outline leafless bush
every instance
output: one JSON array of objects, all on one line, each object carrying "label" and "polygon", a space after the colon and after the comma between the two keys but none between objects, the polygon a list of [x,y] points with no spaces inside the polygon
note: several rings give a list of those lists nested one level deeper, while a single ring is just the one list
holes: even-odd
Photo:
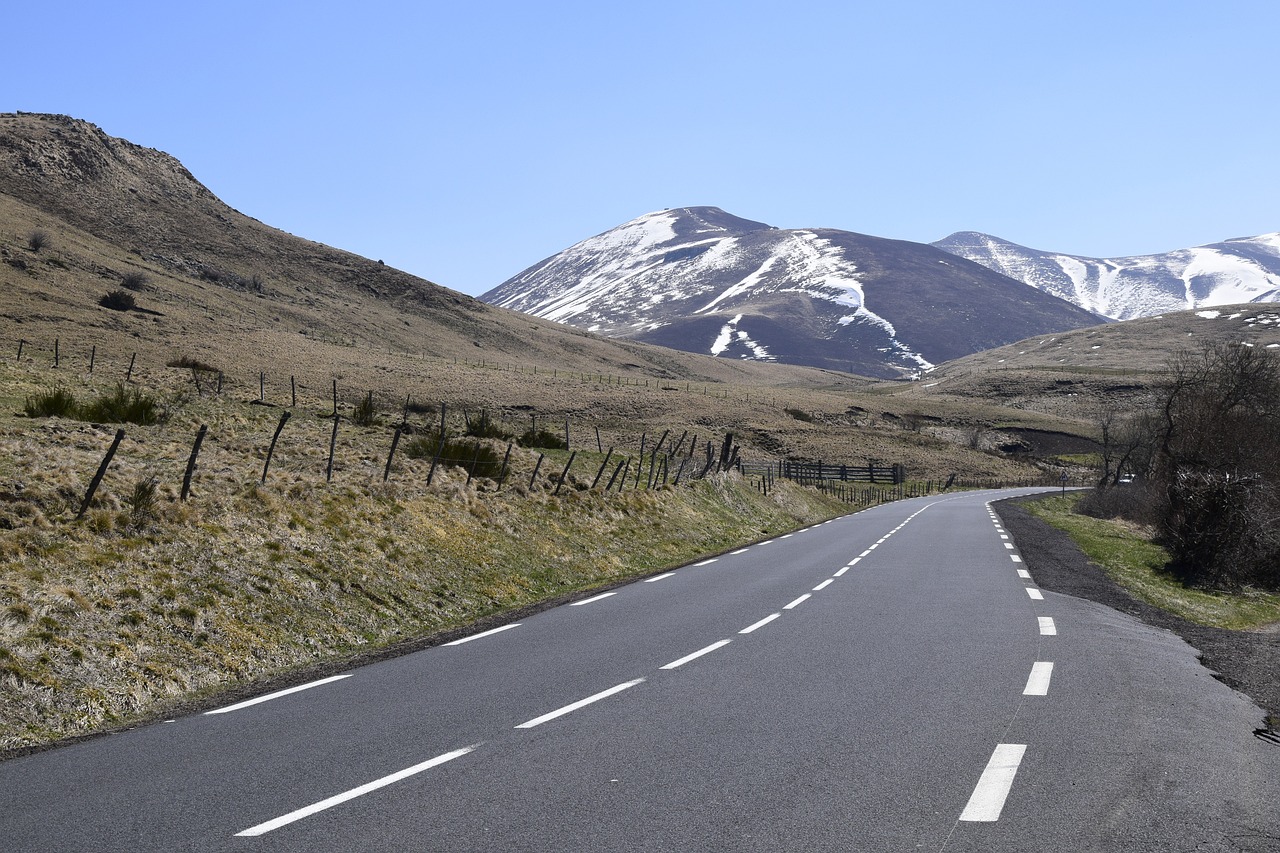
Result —
[{"label": "leafless bush", "polygon": [[39,229],[35,229],[28,234],[27,244],[30,250],[34,252],[39,252],[49,245],[50,239],[48,233]]}]

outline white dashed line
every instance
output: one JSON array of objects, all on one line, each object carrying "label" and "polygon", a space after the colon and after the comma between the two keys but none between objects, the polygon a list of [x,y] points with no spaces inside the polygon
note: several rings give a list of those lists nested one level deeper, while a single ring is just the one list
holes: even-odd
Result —
[{"label": "white dashed line", "polygon": [[780,617],[782,613],[774,613],[739,631],[738,634],[749,634]]},{"label": "white dashed line", "polygon": [[743,548],[729,553],[732,555],[739,555],[747,552],[750,548]]},{"label": "white dashed line", "polygon": [[870,555],[872,549],[868,549],[863,552],[859,555],[858,559],[864,558]]},{"label": "white dashed line", "polygon": [[982,822],[993,822],[998,820],[1026,749],[1025,744],[998,744],[960,818],[961,821]]},{"label": "white dashed line", "polygon": [[847,565],[851,567],[855,565],[861,561],[862,557],[856,557],[850,561]]},{"label": "white dashed line", "polygon": [[1017,574],[1020,578],[1027,579],[1031,579],[1030,573],[1025,569],[1018,569]]},{"label": "white dashed line", "polygon": [[596,602],[608,597],[615,595],[616,593],[612,592],[608,592],[580,601],[571,603],[570,606],[581,606]]},{"label": "white dashed line", "polygon": [[850,567],[846,565],[834,573],[834,577],[840,577],[844,575],[848,571]]},{"label": "white dashed line", "polygon": [[1022,695],[1033,696],[1047,696],[1054,665],[1052,662],[1035,662]]},{"label": "white dashed line", "polygon": [[832,583],[833,583],[834,578],[829,578],[813,588],[813,591],[820,591]]},{"label": "white dashed line", "polygon": [[811,597],[811,593],[806,593],[784,606],[783,610],[788,610],[793,609]]},{"label": "white dashed line", "polygon": [[444,754],[355,788],[237,833],[237,837],[260,836],[286,825],[355,798],[458,758],[471,752],[477,748],[478,744]]},{"label": "white dashed line", "polygon": [[1057,634],[1056,626],[1053,617],[1038,617],[1039,631],[1041,635],[1052,636]]},{"label": "white dashed line", "polygon": [[613,687],[561,708],[530,720],[515,727],[519,729],[529,729],[572,712],[644,682],[645,678],[639,678]]},{"label": "white dashed line", "polygon": [[455,646],[490,636],[519,626],[522,623],[513,623],[489,630],[456,640],[443,644],[446,646]]},{"label": "white dashed line", "polygon": [[730,643],[731,639],[724,639],[713,644],[660,667],[660,669],[667,670],[675,669],[687,663],[722,647]]},{"label": "white dashed line", "polygon": [[717,558],[712,558],[693,564],[694,567],[698,567],[708,565],[717,561]]},{"label": "white dashed line", "polygon": [[203,715],[212,715],[233,712],[278,698],[350,677],[353,675],[349,673],[330,677],[268,694],[222,708],[209,711]]},{"label": "white dashed line", "polygon": [[1014,547],[1013,543],[1008,542],[1004,542],[1006,543],[1003,543],[1005,548],[1008,549],[1012,550]]},{"label": "white dashed line", "polygon": [[659,581],[663,579],[669,578],[675,574],[674,572],[669,572],[664,574],[653,577],[645,580],[644,583],[650,583]]},{"label": "white dashed line", "polygon": [[1030,598],[1034,600],[1043,600],[1043,596],[1040,590],[1035,588],[1026,588],[1026,591]]},{"label": "white dashed line", "polygon": [[1011,554],[1010,557],[1013,562],[1017,563],[1021,563],[1022,559],[1019,555],[1015,554]]}]

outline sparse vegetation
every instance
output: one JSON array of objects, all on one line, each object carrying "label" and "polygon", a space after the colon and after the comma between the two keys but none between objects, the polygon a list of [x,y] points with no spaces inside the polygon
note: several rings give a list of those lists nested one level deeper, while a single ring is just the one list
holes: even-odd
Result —
[{"label": "sparse vegetation", "polygon": [[516,440],[522,447],[546,449],[565,449],[567,445],[563,437],[545,430],[536,430],[531,428],[519,436]]},{"label": "sparse vegetation", "polygon": [[30,232],[27,239],[27,246],[33,252],[39,252],[50,244],[50,238],[48,233],[41,229],[35,229]]},{"label": "sparse vegetation", "polygon": [[73,393],[63,388],[58,388],[51,391],[38,393],[27,398],[24,408],[25,414],[29,417],[54,417],[71,418],[76,417],[77,409],[76,401]]},{"label": "sparse vegetation", "polygon": [[352,420],[357,426],[366,427],[374,426],[377,422],[377,411],[374,402],[372,392],[368,392],[353,408]]},{"label": "sparse vegetation", "polygon": [[796,420],[808,423],[812,423],[814,419],[812,415],[800,409],[792,408],[787,408],[783,410],[791,417]]},{"label": "sparse vegetation", "polygon": [[477,438],[486,438],[500,440],[510,440],[512,433],[501,427],[489,414],[486,409],[479,416],[468,421],[465,431],[465,435]]},{"label": "sparse vegetation", "polygon": [[117,289],[111,291],[103,296],[99,301],[100,306],[116,311],[132,311],[136,306],[136,298],[130,291],[123,289]]},{"label": "sparse vegetation", "polygon": [[137,271],[131,271],[124,274],[122,278],[122,286],[127,289],[133,291],[140,291],[146,286],[148,279],[147,274]]},{"label": "sparse vegetation", "polygon": [[157,400],[140,389],[128,388],[119,383],[112,391],[102,395],[78,408],[78,417],[82,420],[109,423],[130,423],[142,425],[157,424],[162,418],[163,412],[160,404]]}]

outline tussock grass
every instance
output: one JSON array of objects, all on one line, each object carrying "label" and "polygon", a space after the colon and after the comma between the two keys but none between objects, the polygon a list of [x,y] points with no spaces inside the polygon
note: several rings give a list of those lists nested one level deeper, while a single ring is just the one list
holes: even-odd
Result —
[{"label": "tussock grass", "polygon": [[1028,503],[1027,508],[1037,517],[1068,533],[1090,559],[1102,567],[1109,577],[1139,599],[1197,624],[1239,630],[1254,630],[1280,621],[1280,595],[1251,590],[1235,593],[1202,590],[1185,586],[1165,570],[1170,555],[1153,541],[1151,531],[1126,522],[1091,518],[1074,512],[1077,496],[1060,496]]}]

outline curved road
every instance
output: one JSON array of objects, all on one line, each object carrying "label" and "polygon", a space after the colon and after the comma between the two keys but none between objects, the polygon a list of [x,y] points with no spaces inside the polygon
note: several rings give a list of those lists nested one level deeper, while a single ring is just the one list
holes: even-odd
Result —
[{"label": "curved road", "polygon": [[260,699],[0,763],[0,838],[11,851],[451,851],[1280,850],[1280,749],[1250,736],[1262,712],[1211,677],[1183,641],[1096,604],[1041,591],[989,502],[1027,490],[926,498],[884,505],[550,610],[515,624]]}]

